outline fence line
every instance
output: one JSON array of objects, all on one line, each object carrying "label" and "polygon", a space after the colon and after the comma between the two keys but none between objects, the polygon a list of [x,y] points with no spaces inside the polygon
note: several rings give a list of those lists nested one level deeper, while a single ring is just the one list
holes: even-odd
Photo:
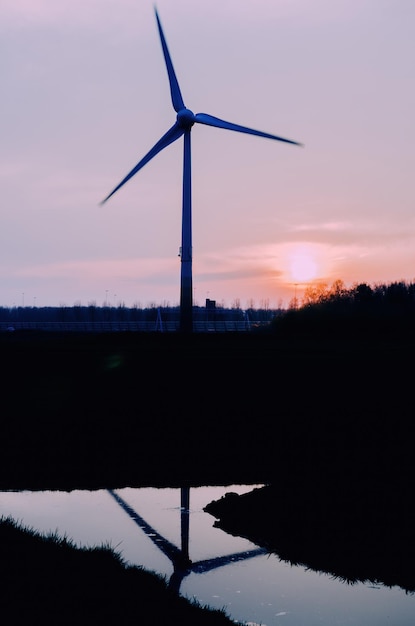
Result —
[{"label": "fence line", "polygon": [[[22,330],[36,330],[62,332],[87,332],[91,333],[116,332],[175,332],[179,330],[179,321],[164,321],[157,320],[153,321],[129,321],[79,322],[12,322],[0,322],[0,332],[10,332]],[[256,326],[268,324],[268,322],[251,322],[241,321],[226,320],[222,321],[193,321],[193,332],[245,332],[250,330],[251,326]]]}]

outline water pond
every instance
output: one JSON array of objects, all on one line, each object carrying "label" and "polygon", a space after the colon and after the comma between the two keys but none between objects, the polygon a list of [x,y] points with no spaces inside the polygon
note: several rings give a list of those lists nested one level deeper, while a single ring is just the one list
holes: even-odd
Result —
[{"label": "water pond", "polygon": [[415,597],[397,587],[391,588],[367,584],[348,585],[325,575],[283,562],[243,538],[233,537],[214,526],[214,518],[202,510],[207,504],[230,491],[241,493],[252,490],[253,486],[234,485],[223,487],[205,487],[186,489],[127,488],[113,491],[107,490],[88,491],[0,492],[0,516],[11,515],[15,520],[42,532],[56,532],[71,539],[79,546],[110,545],[129,563],[140,565],[161,574],[183,595],[215,608],[224,608],[232,618],[250,624],[296,626],[412,626],[415,622]]}]

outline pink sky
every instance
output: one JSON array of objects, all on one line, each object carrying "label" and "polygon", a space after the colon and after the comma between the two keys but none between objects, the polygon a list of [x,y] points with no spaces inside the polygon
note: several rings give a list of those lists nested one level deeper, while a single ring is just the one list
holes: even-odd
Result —
[{"label": "pink sky", "polygon": [[[414,3],[410,0],[315,0],[237,0],[212,0],[208,3],[160,0],[157,6],[186,106],[193,110],[302,142],[303,148],[199,125],[192,132],[193,204],[193,278],[195,303],[203,304],[207,297],[229,305],[236,301],[284,305],[311,280],[328,283],[341,278],[346,285],[415,279],[415,229],[413,167],[415,162]],[[103,303],[107,297],[115,304],[179,303],[181,214],[182,140],[166,148],[103,206],[99,203],[175,121],[152,2],[126,0],[2,0],[0,22],[2,43],[1,218],[0,306]]]}]

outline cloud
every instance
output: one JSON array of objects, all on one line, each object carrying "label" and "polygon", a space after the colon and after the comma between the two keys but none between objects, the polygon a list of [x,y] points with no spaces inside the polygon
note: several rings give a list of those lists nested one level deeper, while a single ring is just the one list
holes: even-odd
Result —
[{"label": "cloud", "polygon": [[242,269],[226,270],[219,270],[215,272],[197,272],[197,280],[201,282],[214,282],[239,281],[256,278],[259,279],[263,279],[265,274],[267,273],[275,277],[281,274],[281,272],[275,271],[271,272],[269,269],[266,273],[260,268],[240,268]]},{"label": "cloud", "polygon": [[370,216],[364,216],[353,221],[323,222],[317,222],[313,224],[299,224],[287,229],[284,235],[285,240],[298,241],[310,241],[331,246],[379,246],[405,241],[415,241],[415,218],[408,218],[405,223],[399,220],[391,223],[390,216],[380,216],[375,220]]},{"label": "cloud", "polygon": [[[81,280],[105,277],[108,281],[125,280],[140,280],[145,279],[151,283],[158,276],[165,274],[177,273],[177,264],[170,259],[156,258],[141,258],[137,259],[118,259],[114,260],[100,259],[72,261],[60,263],[50,263],[34,265],[26,265],[19,268],[14,272],[15,276],[30,278],[70,278],[74,280]],[[0,272],[5,273],[4,267]]]}]

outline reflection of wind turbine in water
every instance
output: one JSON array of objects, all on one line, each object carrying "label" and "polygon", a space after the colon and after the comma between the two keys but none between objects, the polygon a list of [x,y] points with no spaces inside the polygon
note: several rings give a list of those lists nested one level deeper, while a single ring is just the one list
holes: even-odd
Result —
[{"label": "reflection of wind turbine in water", "polygon": [[169,587],[175,591],[179,592],[182,580],[191,573],[201,574],[235,562],[245,560],[267,553],[266,549],[260,548],[245,551],[195,562],[192,562],[189,556],[189,500],[190,488],[181,488],[181,550],[161,535],[151,526],[122,498],[112,490],[108,490],[109,494],[113,497],[120,506],[166,556],[172,562],[174,571],[169,581]]},{"label": "reflection of wind turbine in water", "polygon": [[192,284],[192,243],[191,190],[191,149],[190,134],[192,126],[196,123],[239,132],[280,141],[296,145],[302,145],[297,142],[274,135],[225,121],[206,113],[194,113],[185,106],[158,15],[157,10],[155,10],[160,38],[169,80],[173,107],[177,114],[176,120],[173,125],[101,203],[104,203],[145,165],[162,150],[184,135],[183,187],[182,208],[182,241],[180,250],[181,264],[180,319],[180,331],[185,332],[191,332],[193,327],[192,310],[193,293]]}]

